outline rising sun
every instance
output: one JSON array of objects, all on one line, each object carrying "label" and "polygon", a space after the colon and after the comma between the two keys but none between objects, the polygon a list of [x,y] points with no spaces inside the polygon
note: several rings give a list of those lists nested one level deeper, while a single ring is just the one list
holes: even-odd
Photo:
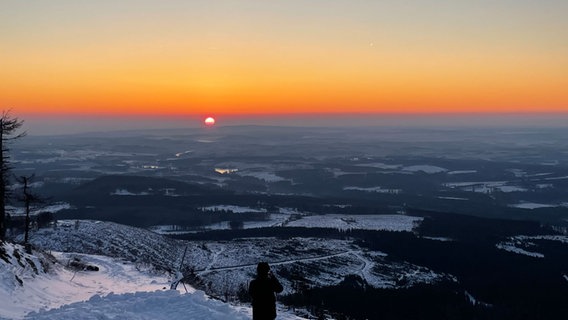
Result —
[{"label": "rising sun", "polygon": [[213,126],[215,124],[216,120],[212,117],[207,117],[204,121],[205,125],[209,126]]}]

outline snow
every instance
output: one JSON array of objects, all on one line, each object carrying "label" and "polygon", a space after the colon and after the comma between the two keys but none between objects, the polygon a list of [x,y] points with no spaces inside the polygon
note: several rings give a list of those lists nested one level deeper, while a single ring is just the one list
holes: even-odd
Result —
[{"label": "snow", "polygon": [[[43,228],[31,233],[30,242],[36,247],[47,251],[68,252],[78,252],[86,254],[102,255],[120,258],[130,261],[159,265],[176,260],[183,248],[174,240],[143,229],[134,228],[114,223],[84,220],[58,220],[55,226],[51,228]],[[22,241],[21,235],[15,240]]]},{"label": "snow", "polygon": [[[0,319],[43,319],[47,320],[84,319],[169,319],[251,319],[251,310],[249,306],[234,306],[208,297],[202,292],[189,287],[188,294],[169,289],[169,277],[153,275],[141,271],[133,265],[120,260],[102,256],[65,253],[54,253],[59,263],[51,264],[48,272],[44,271],[37,252],[33,255],[24,254],[21,246],[7,244],[3,246],[7,250],[8,262],[0,259]],[[100,267],[99,271],[74,271],[64,267],[65,261],[72,257],[79,257],[83,262]],[[279,307],[279,319],[288,320],[302,319]],[[27,261],[19,264],[15,250]],[[15,282],[16,276],[22,280],[22,286]],[[31,263],[38,271],[34,273]]]},{"label": "snow", "polygon": [[473,174],[479,172],[476,170],[457,170],[455,171],[450,171],[446,173],[450,175],[467,174]]},{"label": "snow", "polygon": [[448,170],[444,168],[436,166],[428,165],[414,165],[412,166],[405,167],[404,166],[403,171],[414,172],[423,172],[429,174],[434,174],[438,173],[447,172]]},{"label": "snow", "polygon": [[[184,228],[176,225],[158,225],[149,227],[148,229],[159,234],[168,235],[177,235],[184,234],[201,232],[209,230],[227,230],[231,229],[230,221],[223,221],[221,222],[204,225],[198,228],[185,230]],[[279,227],[284,225],[290,219],[290,215],[288,214],[270,213],[267,220],[257,221],[243,221],[242,229],[250,229],[272,227]]]},{"label": "snow", "polygon": [[516,186],[506,185],[509,181],[480,181],[478,182],[454,182],[442,184],[446,187],[453,188],[458,188],[465,191],[469,191],[479,193],[491,193],[497,191],[508,193],[511,192],[525,192],[529,190],[521,187]]},{"label": "snow", "polygon": [[520,203],[511,205],[509,206],[511,207],[523,209],[530,209],[528,210],[543,208],[547,208],[556,207],[555,205],[547,204],[536,203],[528,202],[524,202]]},{"label": "snow", "polygon": [[526,177],[528,173],[520,169],[507,169],[506,171],[512,172],[514,176],[518,178],[522,177]]},{"label": "snow", "polygon": [[109,194],[111,195],[126,196],[142,196],[149,195],[149,193],[147,192],[134,193],[129,191],[125,189],[117,189],[113,192]]},{"label": "snow", "polygon": [[336,168],[331,168],[333,169],[325,169],[329,172],[333,174],[334,178],[337,178],[346,175],[363,175],[367,173],[365,172],[347,172]]},{"label": "snow", "polygon": [[564,244],[568,244],[568,236],[558,235],[544,235],[528,236],[521,235],[510,238],[513,240],[518,241],[520,241],[539,240],[554,241],[558,241]]},{"label": "snow", "polygon": [[[128,287],[128,278],[129,271],[139,270],[158,277],[165,277],[156,270],[176,270],[180,266],[193,271],[198,281],[194,283],[207,294],[226,297],[229,302],[254,276],[257,261],[268,261],[273,267],[273,271],[280,279],[285,289],[283,294],[295,293],[293,280],[283,276],[291,274],[304,274],[307,285],[319,287],[337,285],[348,275],[359,274],[374,288],[390,288],[407,287],[422,283],[431,283],[454,278],[450,275],[437,273],[425,267],[390,258],[381,252],[368,251],[350,240],[340,240],[313,238],[251,238],[228,241],[185,241],[170,239],[149,231],[108,222],[59,220],[56,228],[41,229],[32,234],[31,241],[36,247],[46,250],[65,251],[62,255],[63,262],[77,252],[100,265],[101,270],[111,275],[122,274],[118,280],[106,281],[98,280],[103,287],[117,283],[125,283],[125,292]],[[370,227],[386,230],[408,230],[422,218],[399,215],[381,216],[366,216],[334,215],[323,221],[323,216],[315,216],[313,220],[304,221],[309,226],[343,223],[351,227]],[[107,260],[130,266],[127,272],[113,272],[114,268],[108,267],[102,255],[116,258]],[[156,285],[158,291],[164,287],[164,281],[145,281],[146,285]],[[282,208],[280,212],[297,213],[294,208]],[[99,290],[103,296],[109,294],[94,285],[92,292]],[[84,310],[95,310],[98,306],[84,306]],[[74,275],[68,274],[63,278],[67,283]],[[187,251],[183,264],[180,259],[186,247]],[[75,276],[74,280],[81,279],[82,273]],[[133,319],[146,317],[133,315]],[[75,308],[83,309],[82,303]],[[179,318],[186,317],[180,313]]]},{"label": "snow", "polygon": [[[58,202],[56,203],[51,205],[43,206],[36,208],[32,208],[31,213],[32,215],[41,213],[48,212],[54,213],[59,211],[69,209],[73,209],[73,208],[69,203],[63,202]],[[7,206],[7,208],[13,216],[14,215],[25,215],[25,208],[21,207],[17,207]]]},{"label": "snow", "polygon": [[399,231],[411,231],[415,225],[423,220],[423,218],[403,215],[346,215],[330,214],[328,215],[318,215],[304,216],[300,219],[289,222],[286,226],[293,227],[310,227],[333,228],[343,230],[355,229],[372,230]]},{"label": "snow", "polygon": [[92,256],[72,254],[81,258],[83,262],[99,267],[100,271],[81,271],[77,272],[63,267],[70,255],[56,254],[61,264],[53,264],[49,273],[41,273],[32,277],[24,277],[22,287],[0,290],[0,317],[21,318],[30,311],[55,308],[65,304],[86,300],[95,295],[104,295],[112,293],[121,293],[137,291],[153,291],[169,286],[169,279],[164,276],[153,276],[138,272],[135,265],[103,256]]},{"label": "snow", "polygon": [[245,172],[239,171],[235,174],[245,177],[253,177],[266,182],[268,182],[291,181],[288,179],[284,178],[272,173],[266,172],[249,172],[251,171]]},{"label": "snow", "polygon": [[471,294],[467,291],[465,291],[465,295],[471,305],[476,306],[481,305],[479,306],[488,307],[492,307],[492,305],[478,300]]},{"label": "snow", "polygon": [[[151,194],[150,192],[146,192],[146,191],[135,193],[137,192],[132,192],[126,189],[116,189],[115,191],[110,193],[110,195],[119,196],[146,196]],[[163,191],[163,195],[166,196],[171,196],[176,197],[181,195],[175,193],[175,188],[163,188],[165,189],[160,189],[160,191]],[[148,190],[151,191],[151,189]]]},{"label": "snow", "polygon": [[454,239],[445,237],[434,237],[424,236],[421,238],[435,241],[448,242],[456,241]]},{"label": "snow", "polygon": [[496,187],[499,191],[507,193],[514,192],[524,192],[528,191],[527,189],[516,186],[499,186],[497,187]]},{"label": "snow", "polygon": [[259,209],[255,209],[253,208],[234,205],[218,205],[214,206],[210,206],[204,207],[199,208],[203,211],[229,211],[235,213],[248,213],[252,212],[259,213],[265,213],[268,211],[267,210],[263,208]]},{"label": "snow", "polygon": [[495,246],[499,249],[507,251],[532,257],[537,258],[544,258],[544,255],[540,253],[528,251],[517,247],[513,244],[509,243],[500,243]]},{"label": "snow", "polygon": [[548,181],[563,180],[568,179],[568,176],[560,176],[562,177],[557,177],[545,178],[543,179]]},{"label": "snow", "polygon": [[62,178],[58,179],[60,180],[55,180],[57,181],[68,184],[79,185],[85,182],[90,181],[93,179],[91,178],[73,177],[66,177]]},{"label": "snow", "polygon": [[358,164],[355,166],[362,167],[368,167],[386,170],[391,170],[398,169],[403,166],[401,165],[396,164],[392,165],[393,164],[387,164],[379,162],[376,162],[372,163]]},{"label": "snow", "polygon": [[527,175],[527,177],[539,177],[546,176],[554,174],[553,172],[545,172],[543,173],[538,173],[530,175]]},{"label": "snow", "polygon": [[496,245],[497,248],[511,252],[512,252],[538,258],[544,258],[544,255],[540,253],[528,251],[518,247],[537,247],[537,244],[530,241],[536,240],[553,241],[557,241],[563,244],[568,244],[568,236],[562,235],[540,235],[532,236],[521,235],[508,238],[508,241],[502,242]]},{"label": "snow", "polygon": [[511,237],[505,242],[501,242],[495,246],[500,249],[515,253],[522,254],[538,258],[544,258],[544,255],[540,253],[528,251],[518,247],[537,247],[537,244],[530,241],[537,240],[552,241],[556,241],[560,242],[564,244],[568,244],[568,236],[562,235],[542,235],[530,236],[520,235],[518,236]]},{"label": "snow", "polygon": [[188,319],[198,320],[203,319],[233,319],[238,320],[250,319],[250,313],[246,310],[240,309],[219,301],[213,300],[207,297],[201,292],[190,294],[181,294],[177,291],[170,290],[149,293],[145,292],[139,292],[119,295],[111,294],[105,297],[94,296],[87,301],[71,304],[57,309],[31,314],[25,319],[50,320],[62,320],[91,319],[95,320],[127,319],[131,320]]},{"label": "snow", "polygon": [[450,200],[466,201],[470,200],[468,198],[454,197],[450,197],[440,196],[436,198],[439,198],[437,199]]},{"label": "snow", "polygon": [[383,189],[383,188],[379,186],[373,187],[362,187],[348,186],[343,188],[343,190],[348,191],[359,191],[370,192],[383,193],[394,194],[398,194],[403,190],[399,189]]},{"label": "snow", "polygon": [[178,158],[185,155],[193,153],[193,150],[187,150],[189,151],[180,152],[176,153],[175,156],[176,157]]}]

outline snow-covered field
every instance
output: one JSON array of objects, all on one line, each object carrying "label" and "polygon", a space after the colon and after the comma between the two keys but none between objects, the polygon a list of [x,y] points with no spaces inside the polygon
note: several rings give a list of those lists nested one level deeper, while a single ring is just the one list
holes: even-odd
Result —
[{"label": "snow-covered field", "polygon": [[454,171],[450,171],[446,173],[449,175],[468,174],[474,174],[478,172],[477,170],[456,170]]},{"label": "snow-covered field", "polygon": [[[410,231],[423,220],[423,218],[403,215],[342,215],[338,214],[318,215],[308,215],[296,213],[271,213],[267,221],[247,221],[243,222],[242,229],[249,229],[271,227],[307,227],[330,228],[345,230],[359,229],[364,230],[401,231]],[[231,229],[230,222],[225,221],[207,225],[198,230],[184,230],[174,225],[161,225],[150,227],[149,230],[164,235],[183,234],[200,232],[206,230],[226,230]],[[202,208],[208,210],[225,210],[237,213],[242,212],[257,212],[259,210],[245,207],[225,206],[218,206],[214,207]]]},{"label": "snow-covered field", "polygon": [[[195,230],[186,230],[175,225],[160,225],[149,227],[148,229],[154,232],[165,235],[175,235],[193,233],[201,232],[211,230],[231,230],[231,221],[223,221],[217,223],[205,225]],[[274,214],[273,212],[268,220],[262,221],[244,221],[241,229],[249,229],[273,227],[278,227],[284,225],[289,220],[290,216],[285,214]]]},{"label": "snow-covered field", "polygon": [[150,194],[147,192],[138,192],[140,193],[131,192],[126,189],[116,189],[115,191],[110,193],[110,195],[125,196],[145,196]]},{"label": "snow-covered field", "polygon": [[556,207],[556,205],[547,204],[537,203],[527,202],[523,202],[521,203],[510,205],[510,207],[518,208],[523,209],[532,209],[547,208]]},{"label": "snow-covered field", "polygon": [[199,208],[203,211],[206,212],[211,211],[209,212],[222,211],[227,211],[235,213],[249,213],[247,212],[264,213],[268,211],[265,209],[257,209],[253,208],[234,205],[216,205],[214,206],[210,206]]},{"label": "snow-covered field", "polygon": [[421,172],[429,174],[433,174],[447,172],[448,170],[444,168],[436,166],[430,165],[414,165],[412,166],[408,166],[403,168],[402,170],[404,171],[416,173],[417,172]]},{"label": "snow-covered field", "polygon": [[510,237],[508,240],[497,244],[496,247],[503,250],[519,254],[521,254],[537,258],[545,258],[544,254],[535,251],[539,247],[534,241],[542,240],[547,241],[556,241],[560,242],[564,244],[568,244],[568,236],[560,235],[544,235],[530,236],[520,235],[518,236]]},{"label": "snow-covered field", "polygon": [[529,251],[526,250],[518,247],[511,243],[500,243],[495,246],[499,249],[507,251],[532,257],[539,258],[544,258],[544,255],[541,253]]},{"label": "snow-covered field", "polygon": [[394,194],[398,194],[402,192],[402,190],[400,189],[393,189],[383,188],[379,186],[373,187],[363,187],[347,186],[343,188],[343,190],[350,191],[355,191],[372,192],[379,193]]},{"label": "snow-covered field", "polygon": [[419,223],[423,220],[423,218],[403,215],[346,215],[330,214],[328,215],[318,215],[304,216],[300,219],[289,222],[286,226],[295,227],[312,227],[333,228],[343,230],[355,229],[372,230],[399,231],[410,231]]},{"label": "snow-covered field", "polygon": [[452,197],[441,196],[437,197],[438,199],[449,200],[463,201],[467,201],[470,199],[466,198],[458,197]]},{"label": "snow-covered field", "polygon": [[480,181],[478,182],[459,182],[445,183],[444,186],[451,188],[457,188],[461,190],[479,193],[491,193],[496,191],[508,193],[511,192],[527,192],[528,190],[524,188],[513,185],[506,185],[510,182],[506,181]]},{"label": "snow-covered field", "polygon": [[355,166],[374,168],[382,170],[395,170],[391,172],[406,173],[416,173],[420,172],[428,174],[433,174],[447,172],[448,170],[444,168],[438,166],[422,164],[418,165],[405,166],[397,164],[387,164],[379,162],[373,162],[375,163],[358,164]]},{"label": "snow-covered field", "polygon": [[256,171],[238,171],[240,172],[236,172],[236,174],[244,177],[253,177],[266,182],[268,182],[290,181],[290,180],[279,176],[273,173],[268,172]]},{"label": "snow-covered field", "polygon": [[396,164],[387,164],[380,162],[375,162],[371,163],[358,164],[355,166],[362,167],[367,167],[380,169],[385,170],[393,170],[398,169],[402,167],[402,165]]},{"label": "snow-covered field", "polygon": [[[70,209],[74,208],[68,203],[63,202],[59,202],[50,205],[42,206],[36,208],[32,208],[31,210],[31,214],[37,214],[41,213],[48,212],[54,213],[63,210]],[[25,215],[25,208],[21,207],[19,207],[7,206],[7,210],[11,213],[10,214],[14,216]]]}]

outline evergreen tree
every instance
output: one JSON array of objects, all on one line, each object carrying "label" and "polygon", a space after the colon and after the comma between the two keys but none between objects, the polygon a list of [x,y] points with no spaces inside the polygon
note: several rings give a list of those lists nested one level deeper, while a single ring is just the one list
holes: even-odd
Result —
[{"label": "evergreen tree", "polygon": [[16,118],[11,116],[9,111],[2,111],[0,118],[0,242],[3,242],[5,238],[6,224],[6,205],[11,195],[9,188],[10,182],[10,173],[11,169],[9,153],[10,152],[9,145],[14,140],[24,136],[25,132],[18,133],[18,131],[24,122]]}]

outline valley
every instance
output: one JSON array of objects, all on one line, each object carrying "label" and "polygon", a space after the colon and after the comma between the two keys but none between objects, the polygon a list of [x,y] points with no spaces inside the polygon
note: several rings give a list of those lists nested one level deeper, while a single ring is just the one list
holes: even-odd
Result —
[{"label": "valley", "polygon": [[[136,132],[132,131],[71,136],[29,137],[14,150],[15,175],[35,174],[33,190],[52,199],[50,205],[34,208],[35,214],[49,219],[30,234],[33,247],[46,251],[107,256],[128,261],[139,269],[180,278],[184,284],[227,302],[239,305],[248,304],[246,289],[258,261],[268,261],[286,289],[279,299],[283,308],[293,308],[312,315],[324,314],[330,317],[382,318],[406,308],[409,318],[439,319],[496,317],[515,320],[522,313],[541,318],[562,313],[566,307],[558,299],[568,293],[568,261],[566,257],[568,208],[565,195],[568,189],[568,156],[556,128],[545,131],[459,128],[417,128],[401,130],[394,128],[306,128],[254,126]],[[17,204],[12,207],[12,226],[7,233],[17,241],[23,241],[17,222],[23,211]],[[349,292],[348,304],[334,301],[338,291]]]}]

